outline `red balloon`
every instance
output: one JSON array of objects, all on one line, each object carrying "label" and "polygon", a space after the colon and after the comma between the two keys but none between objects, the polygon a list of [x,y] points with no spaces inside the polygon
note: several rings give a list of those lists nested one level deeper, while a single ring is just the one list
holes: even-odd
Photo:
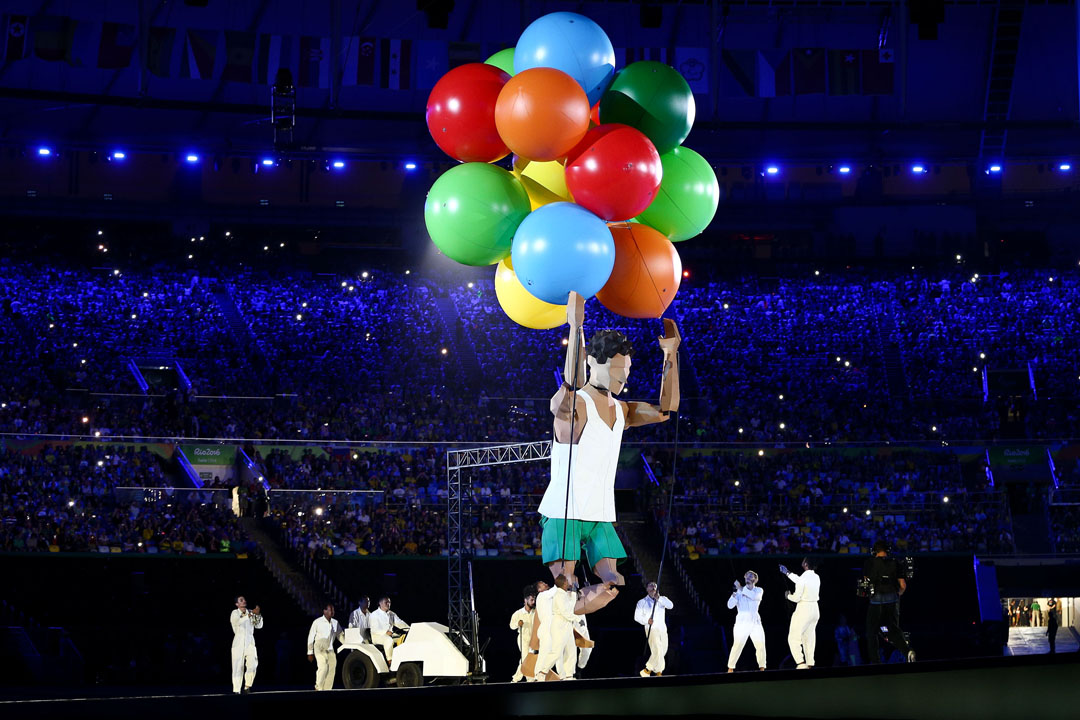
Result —
[{"label": "red balloon", "polygon": [[469,63],[450,70],[436,84],[429,95],[426,112],[426,119],[429,131],[438,146],[451,157],[463,162],[494,162],[509,154],[509,149],[500,137],[495,124],[495,107],[500,92],[511,76],[495,66],[482,63]]},{"label": "red balloon", "polygon": [[604,124],[588,131],[583,139],[567,156],[565,170],[567,186],[576,202],[605,220],[612,221],[629,220],[644,211],[656,197],[662,178],[662,167],[659,154],[651,141],[640,131],[622,124]]},{"label": "red balloon", "polygon": [[616,253],[614,266],[608,281],[595,296],[605,307],[615,313],[630,318],[660,318],[674,298],[681,284],[682,276],[681,260],[673,244],[660,232],[646,225],[635,223],[608,224],[615,242]]}]

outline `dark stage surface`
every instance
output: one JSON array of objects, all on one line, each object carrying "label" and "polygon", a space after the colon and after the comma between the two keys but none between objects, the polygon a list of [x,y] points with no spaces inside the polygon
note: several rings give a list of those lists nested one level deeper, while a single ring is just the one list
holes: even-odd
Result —
[{"label": "dark stage surface", "polygon": [[697,675],[642,679],[589,680],[547,684],[495,684],[470,686],[316,692],[302,691],[270,691],[244,696],[222,695],[152,695],[124,697],[0,701],[0,716],[7,718],[189,718],[193,717],[268,718],[286,713],[295,716],[345,717],[359,713],[369,717],[438,717],[449,711],[479,711],[484,717],[577,715],[658,716],[695,715],[786,718],[981,718],[1002,717],[1075,718],[1080,704],[1080,654],[1036,656],[804,671],[743,672],[732,675]]}]

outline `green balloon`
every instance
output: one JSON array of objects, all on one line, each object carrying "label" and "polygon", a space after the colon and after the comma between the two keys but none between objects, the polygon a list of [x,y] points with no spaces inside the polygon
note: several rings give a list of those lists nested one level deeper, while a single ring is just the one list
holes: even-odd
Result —
[{"label": "green balloon", "polygon": [[683,241],[699,234],[712,222],[718,207],[720,191],[715,173],[707,161],[698,153],[685,147],[679,147],[661,156],[663,176],[659,191],[655,199],[637,218],[641,222],[661,232],[674,242]]},{"label": "green balloon", "polygon": [[600,100],[600,118],[602,123],[622,123],[638,129],[652,141],[660,155],[679,147],[689,134],[695,118],[696,108],[693,94],[687,82],[677,70],[663,63],[652,61],[643,61],[630,64],[617,73],[611,85]]},{"label": "green balloon", "polygon": [[472,162],[456,166],[439,177],[429,191],[424,208],[425,223],[432,241],[445,255],[462,264],[473,266],[484,266],[496,263],[510,254],[513,236],[518,226],[530,211],[530,202],[524,186],[508,171],[488,163]]},{"label": "green balloon", "polygon": [[506,48],[497,52],[488,58],[485,63],[499,68],[508,73],[511,77],[514,76],[514,48]]}]

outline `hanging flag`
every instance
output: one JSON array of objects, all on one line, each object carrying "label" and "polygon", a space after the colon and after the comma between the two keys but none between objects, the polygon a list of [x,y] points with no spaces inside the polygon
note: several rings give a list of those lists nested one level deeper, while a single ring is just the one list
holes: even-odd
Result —
[{"label": "hanging flag", "polygon": [[129,66],[135,48],[136,36],[135,26],[130,24],[110,22],[103,22],[101,36],[98,52],[97,67],[103,69],[121,69]]},{"label": "hanging flag", "polygon": [[743,97],[756,95],[756,79],[757,75],[756,66],[758,50],[735,50],[726,48],[721,51],[722,65],[721,87],[725,96],[734,97]]},{"label": "hanging flag", "polygon": [[343,39],[345,46],[345,60],[342,77],[342,85],[359,85],[370,86],[375,84],[376,39],[372,37],[351,36]]},{"label": "hanging flag", "polygon": [[222,76],[223,80],[232,82],[251,83],[255,52],[256,34],[251,32],[225,30],[226,61]]},{"label": "hanging flag", "polygon": [[708,94],[709,90],[708,65],[708,48],[676,47],[674,57],[674,66],[689,84],[692,91],[697,94]]},{"label": "hanging flag", "polygon": [[791,92],[791,51],[786,49],[768,49],[758,51],[757,64],[756,91],[757,97],[772,97],[789,96]]},{"label": "hanging flag", "polygon": [[828,50],[829,95],[851,95],[859,93],[859,82],[860,50]]},{"label": "hanging flag", "polygon": [[33,17],[34,43],[34,52],[37,57],[43,60],[53,62],[67,60],[70,56],[73,41],[76,22],[67,17],[43,15]]},{"label": "hanging flag", "polygon": [[299,72],[296,84],[301,87],[324,88],[330,88],[330,37],[301,36],[300,43]]},{"label": "hanging flag", "polygon": [[380,87],[389,89],[400,90],[409,89],[411,85],[411,39],[381,39],[380,44]]},{"label": "hanging flag", "polygon": [[296,83],[297,64],[294,55],[293,36],[285,35],[260,34],[259,38],[257,66],[256,71],[256,83],[266,85],[275,85],[279,69],[285,68],[289,70],[293,77],[291,82]]},{"label": "hanging flag", "polygon": [[804,94],[823,94],[826,90],[826,67],[825,50],[821,48],[797,48],[792,52],[793,58],[793,67],[794,91],[795,95]]},{"label": "hanging flag", "polygon": [[193,79],[211,79],[214,71],[219,34],[218,30],[208,30],[188,29],[186,33],[186,45],[181,64],[181,77]]},{"label": "hanging flag", "polygon": [[28,25],[28,15],[6,15],[5,49],[3,57],[6,62],[22,59],[27,57],[30,45],[27,41]]},{"label": "hanging flag", "polygon": [[893,56],[890,52],[887,60],[882,60],[881,51],[867,50],[862,52],[862,95],[891,95],[894,91],[894,67]]},{"label": "hanging flag", "polygon": [[99,53],[101,25],[89,22],[80,22],[71,20],[71,43],[64,60],[73,67],[82,68],[94,68]]},{"label": "hanging flag", "polygon": [[448,47],[446,42],[437,40],[418,40],[414,42],[415,52],[415,84],[416,88],[427,90],[433,88],[436,83],[448,70]]},{"label": "hanging flag", "polygon": [[147,49],[147,70],[155,76],[166,78],[171,76],[171,64],[176,33],[176,28],[152,26],[149,33]]},{"label": "hanging flag", "polygon": [[486,58],[483,53],[480,43],[470,42],[450,42],[448,48],[448,69],[452,69],[464,64],[471,63],[478,63],[483,62]]}]

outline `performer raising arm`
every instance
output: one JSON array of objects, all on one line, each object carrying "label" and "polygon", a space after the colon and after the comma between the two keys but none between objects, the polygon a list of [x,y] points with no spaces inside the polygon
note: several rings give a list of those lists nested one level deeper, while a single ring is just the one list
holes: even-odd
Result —
[{"label": "performer raising arm", "polygon": [[588,559],[602,583],[584,588],[574,612],[581,615],[609,604],[625,580],[616,570],[616,561],[627,556],[612,524],[616,520],[614,494],[615,475],[624,428],[664,422],[678,409],[680,399],[677,357],[680,336],[673,320],[664,319],[665,334],[659,341],[663,354],[663,374],[659,405],[617,400],[616,396],[625,391],[633,349],[627,337],[616,330],[600,330],[585,346],[583,330],[584,298],[572,291],[568,304],[567,318],[570,328],[564,383],[551,399],[550,409],[554,417],[554,438],[551,455],[551,480],[539,507],[543,529],[543,560],[555,577],[561,574],[571,579],[583,545]]}]

